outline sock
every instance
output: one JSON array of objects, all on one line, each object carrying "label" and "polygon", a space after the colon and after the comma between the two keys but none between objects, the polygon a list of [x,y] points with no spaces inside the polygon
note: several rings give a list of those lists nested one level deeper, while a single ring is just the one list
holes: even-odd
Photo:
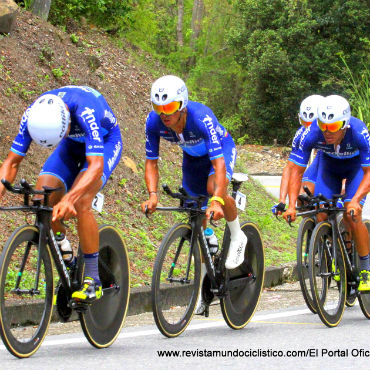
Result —
[{"label": "sock", "polygon": [[370,263],[369,254],[365,255],[367,256],[359,256],[359,263],[360,271],[365,270],[370,271]]},{"label": "sock", "polygon": [[99,277],[98,262],[99,252],[95,252],[97,253],[88,254],[84,254],[85,270],[85,277],[89,277],[93,278],[98,285],[101,284]]},{"label": "sock", "polygon": [[231,235],[231,239],[233,240],[237,239],[239,233],[241,232],[240,225],[238,217],[238,215],[235,220],[231,221],[227,221],[227,223],[229,227]]}]

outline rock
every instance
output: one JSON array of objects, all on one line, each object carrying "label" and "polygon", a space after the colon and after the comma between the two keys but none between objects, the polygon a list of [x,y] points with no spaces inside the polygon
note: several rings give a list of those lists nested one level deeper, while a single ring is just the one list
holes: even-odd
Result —
[{"label": "rock", "polygon": [[95,72],[101,65],[101,62],[98,57],[97,57],[93,55],[89,55],[88,57],[88,61],[89,67],[91,72]]},{"label": "rock", "polygon": [[18,7],[16,3],[12,0],[2,0],[0,3],[0,33],[10,33],[13,27],[18,11]]}]

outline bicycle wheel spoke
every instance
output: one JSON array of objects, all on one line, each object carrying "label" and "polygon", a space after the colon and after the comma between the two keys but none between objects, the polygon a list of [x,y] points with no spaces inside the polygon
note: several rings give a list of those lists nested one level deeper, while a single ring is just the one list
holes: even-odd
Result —
[{"label": "bicycle wheel spoke", "polygon": [[310,246],[310,273],[311,289],[316,308],[320,317],[324,324],[330,327],[338,325],[343,314],[346,296],[346,275],[343,255],[339,245],[333,244],[332,235],[332,229],[330,224],[326,222],[321,222],[314,228]]},{"label": "bicycle wheel spoke", "polygon": [[180,224],[171,229],[164,239],[157,257],[153,273],[152,290],[152,294],[153,314],[159,329],[165,336],[177,336],[185,329],[191,319],[198,296],[200,280],[200,254],[198,244],[195,248],[191,248],[190,239],[190,226],[186,224]]},{"label": "bicycle wheel spoke", "polygon": [[27,357],[35,351],[41,343],[45,335],[51,316],[53,285],[50,256],[49,251],[45,249],[42,256],[39,260],[38,243],[38,235],[33,227],[26,226],[12,239],[3,253],[1,267],[0,311],[1,319],[1,334],[5,344],[11,353],[19,357]]}]

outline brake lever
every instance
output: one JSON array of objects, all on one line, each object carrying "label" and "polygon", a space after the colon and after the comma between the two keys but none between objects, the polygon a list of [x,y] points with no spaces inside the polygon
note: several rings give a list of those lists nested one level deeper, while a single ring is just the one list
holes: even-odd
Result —
[{"label": "brake lever", "polygon": [[213,221],[214,212],[212,211],[210,215],[210,224],[215,227],[218,227]]}]

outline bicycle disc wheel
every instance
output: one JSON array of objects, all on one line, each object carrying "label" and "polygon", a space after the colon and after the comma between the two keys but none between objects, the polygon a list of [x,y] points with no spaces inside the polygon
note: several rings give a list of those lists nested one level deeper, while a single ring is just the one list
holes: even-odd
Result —
[{"label": "bicycle disc wheel", "polygon": [[29,225],[24,225],[15,230],[6,243],[0,258],[0,334],[7,349],[15,356],[21,358],[28,357],[35,353],[45,338],[52,314],[53,292],[53,278],[50,251],[48,247],[44,248],[41,257],[39,280],[36,292],[35,285],[38,257],[38,250],[39,232],[37,228]]},{"label": "bicycle disc wheel", "polygon": [[241,226],[242,231],[247,235],[248,241],[245,250],[244,262],[240,266],[235,269],[228,271],[229,278],[226,284],[229,288],[226,297],[222,298],[220,302],[222,313],[227,325],[233,329],[240,329],[247,325],[256,310],[262,291],[264,280],[264,254],[263,245],[260,233],[256,225],[251,222],[244,222]]},{"label": "bicycle disc wheel", "polygon": [[302,220],[299,226],[296,249],[297,257],[297,272],[302,294],[307,306],[312,313],[316,314],[317,312],[314,306],[310,287],[309,274],[308,260],[309,256],[309,246],[312,233],[315,226],[315,222],[313,218],[306,217]]},{"label": "bicycle disc wheel", "polygon": [[[370,319],[370,293],[360,293],[358,298],[359,300],[360,307],[364,315],[367,319]],[[370,221],[368,220],[363,220],[363,221],[366,226],[369,233],[370,235]]]},{"label": "bicycle disc wheel", "polygon": [[[311,291],[315,306],[322,322],[329,327],[333,327],[338,325],[342,317],[344,311],[346,299],[346,272],[343,254],[338,242],[336,245],[336,255],[337,261],[334,261],[333,252],[332,228],[329,222],[323,221],[315,226],[311,239],[309,250],[309,271]],[[322,293],[325,288],[327,290],[325,294]]]},{"label": "bicycle disc wheel", "polygon": [[102,283],[103,291],[103,295],[100,299],[96,301],[84,312],[79,313],[79,317],[82,328],[85,335],[90,344],[97,348],[104,348],[110,346],[115,340],[121,331],[126,315],[128,306],[130,291],[130,277],[129,260],[126,246],[117,229],[109,225],[103,225],[99,227],[99,276]]},{"label": "bicycle disc wheel", "polygon": [[171,228],[164,238],[162,242],[155,261],[152,280],[152,306],[154,318],[157,326],[161,333],[168,337],[174,337],[180,335],[187,327],[193,315],[200,287],[200,270],[201,266],[200,255],[200,249],[198,239],[194,244],[192,249],[190,244],[191,232],[190,224],[180,223]]}]

